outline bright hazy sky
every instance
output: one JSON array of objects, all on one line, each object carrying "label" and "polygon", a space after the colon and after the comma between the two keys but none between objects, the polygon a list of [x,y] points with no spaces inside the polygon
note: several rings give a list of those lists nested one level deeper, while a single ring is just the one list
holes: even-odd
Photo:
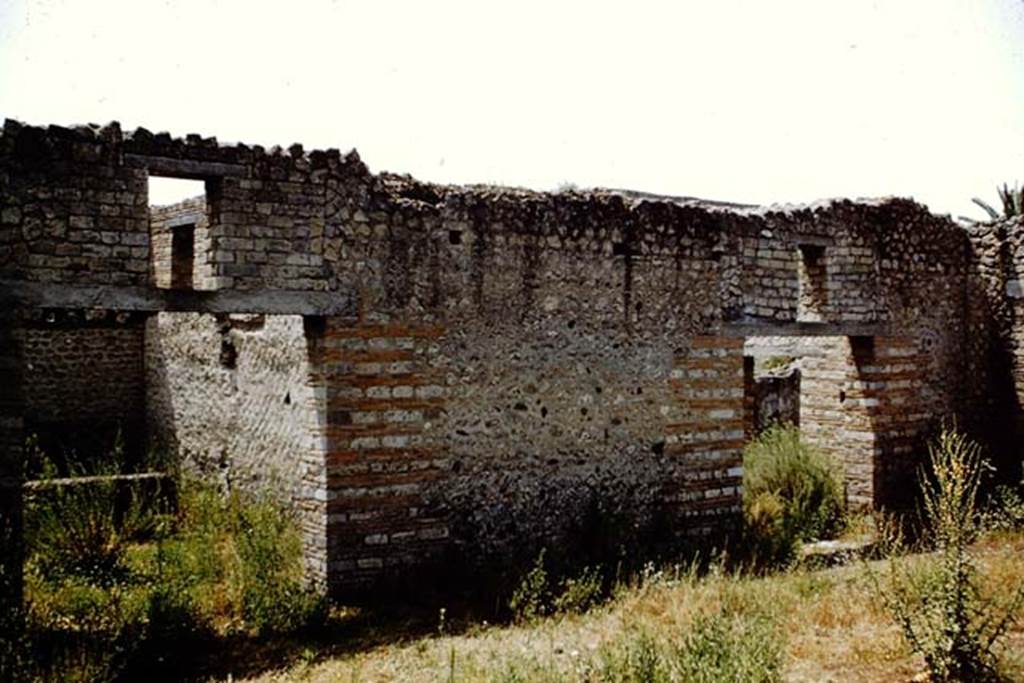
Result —
[{"label": "bright hazy sky", "polygon": [[1024,179],[1024,0],[736,0],[603,2],[599,0],[432,1],[200,1],[0,0],[0,115],[35,123],[120,122],[181,135],[191,132],[251,143],[356,148],[373,171],[389,170],[441,182],[489,182],[551,189],[564,182],[758,203],[797,202],[836,196],[912,195],[938,212],[982,216],[969,200],[978,195],[996,205],[995,184]]}]

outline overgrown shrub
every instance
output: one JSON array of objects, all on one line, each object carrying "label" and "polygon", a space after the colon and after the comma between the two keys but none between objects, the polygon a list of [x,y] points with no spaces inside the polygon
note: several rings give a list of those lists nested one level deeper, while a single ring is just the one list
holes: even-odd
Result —
[{"label": "overgrown shrub", "polygon": [[515,620],[519,622],[528,622],[550,613],[551,609],[551,587],[545,563],[546,551],[542,549],[530,570],[526,572],[513,592],[509,602],[509,607]]},{"label": "overgrown shrub", "polygon": [[763,566],[783,563],[792,557],[797,543],[804,540],[828,537],[839,531],[843,525],[844,509],[842,487],[834,465],[825,454],[802,440],[798,429],[788,425],[772,425],[744,448],[744,506],[745,528],[743,542],[752,563]]},{"label": "overgrown shrub", "polygon": [[724,609],[709,615],[699,615],[691,629],[686,635],[676,654],[675,665],[679,680],[696,683],[715,683],[723,681],[761,683],[782,680],[783,646],[775,626],[768,616],[757,614],[736,614]]},{"label": "overgrown shrub", "polygon": [[995,530],[1010,531],[1024,528],[1024,482],[1016,486],[1009,486],[1003,485],[996,488],[988,502],[987,508],[984,513],[982,523],[985,528]]},{"label": "overgrown shrub", "polygon": [[983,598],[975,564],[968,550],[980,528],[976,502],[985,464],[978,445],[951,429],[945,429],[929,449],[929,471],[921,473],[923,518],[939,555],[935,560],[914,570],[899,567],[894,561],[890,561],[889,581],[884,585],[869,568],[869,574],[882,601],[894,618],[911,649],[922,656],[932,679],[940,681],[968,681],[989,680],[995,677],[996,658],[994,648],[1016,617],[1016,611],[1024,602],[1024,586],[1018,587],[1013,597],[1002,604]]},{"label": "overgrown shrub", "polygon": [[671,681],[670,659],[667,655],[667,648],[645,632],[638,632],[627,636],[603,648],[599,655],[598,680],[608,683],[658,683]]},{"label": "overgrown shrub", "polygon": [[147,592],[145,586],[116,584],[101,586],[84,577],[66,573],[56,579],[45,577],[31,568],[26,574],[27,621],[26,626],[33,664],[21,677],[29,680],[78,681],[114,680],[141,647],[146,636],[146,612]]},{"label": "overgrown shrub", "polygon": [[111,680],[126,670],[133,672],[171,643],[184,648],[187,643],[231,634],[260,635],[293,631],[319,623],[326,615],[326,598],[303,584],[302,549],[298,529],[285,511],[268,499],[236,493],[228,496],[195,481],[179,484],[179,511],[175,516],[153,507],[136,491],[125,492],[102,481],[44,491],[27,509],[26,619],[29,647],[40,664],[22,677],[67,680]]},{"label": "overgrown shrub", "polygon": [[599,604],[604,596],[604,584],[601,574],[596,568],[586,567],[576,576],[568,577],[561,582],[561,589],[554,601],[554,611],[562,613],[584,613]]},{"label": "overgrown shrub", "polygon": [[[155,504],[145,500],[137,487],[103,477],[123,473],[123,450],[116,444],[108,460],[88,466],[74,463],[68,464],[68,475],[74,477],[98,477],[92,482],[62,484],[54,481],[51,486],[35,491],[26,502],[26,543],[38,568],[45,574],[55,577],[72,575],[91,578],[94,582],[109,583],[124,575],[127,570],[124,563],[126,550],[130,544],[153,534],[158,526],[161,512]],[[53,480],[56,475],[56,466],[47,458],[43,480]]]},{"label": "overgrown shrub", "polygon": [[547,615],[558,613],[583,613],[600,603],[606,596],[605,581],[600,570],[594,567],[585,567],[577,573],[557,580],[553,577],[546,560],[547,552],[542,549],[536,558],[533,565],[523,576],[512,594],[508,605],[515,622],[528,622]]},{"label": "overgrown shrub", "polygon": [[267,500],[251,500],[245,505],[236,497],[232,498],[231,507],[235,525],[235,541],[239,563],[239,576],[243,617],[251,629],[258,633],[284,632],[297,630],[321,622],[326,615],[326,604],[321,595],[303,585],[302,549],[297,527],[281,507]]}]

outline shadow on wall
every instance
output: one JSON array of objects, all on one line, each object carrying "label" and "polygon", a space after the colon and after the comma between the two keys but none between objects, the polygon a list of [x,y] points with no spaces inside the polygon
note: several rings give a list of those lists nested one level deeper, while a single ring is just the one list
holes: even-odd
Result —
[{"label": "shadow on wall", "polygon": [[171,464],[178,467],[181,463],[180,445],[177,438],[178,433],[175,415],[174,395],[170,388],[166,354],[158,328],[157,316],[151,316],[145,325],[144,338],[145,386],[146,396],[146,427],[148,446],[150,450],[166,454]]},{"label": "shadow on wall", "polygon": [[969,331],[967,341],[969,364],[967,381],[962,397],[968,422],[964,426],[974,439],[985,446],[988,456],[996,467],[996,483],[1015,484],[1024,477],[1024,455],[1020,445],[1024,436],[1024,408],[1020,402],[1024,391],[1024,366],[1021,318],[1023,311],[1018,263],[1024,248],[1020,235],[1024,232],[1024,222],[1019,219],[986,224],[973,224],[969,229],[972,257],[970,262],[972,270],[967,294]]},{"label": "shadow on wall", "polygon": [[20,347],[13,332],[14,316],[13,307],[0,306],[0,386],[4,387],[0,395],[0,677],[7,671],[14,670],[15,658],[20,656],[19,637],[24,633],[22,587],[23,559],[23,444],[21,380],[22,356]]},{"label": "shadow on wall", "polygon": [[462,496],[445,501],[453,540],[428,570],[437,574],[429,583],[420,570],[411,578],[395,577],[398,592],[422,599],[425,585],[436,595],[452,595],[470,601],[482,594],[508,597],[542,550],[553,573],[572,577],[587,568],[625,577],[652,563],[673,560],[694,553],[701,558],[715,555],[740,523],[739,511],[721,511],[716,534],[696,534],[677,503],[672,505],[666,482],[678,482],[680,476],[672,464],[654,453],[630,455],[630,469],[622,471],[594,471],[586,464],[543,473],[534,471],[470,474],[476,486],[449,481],[450,488],[462,491]]}]

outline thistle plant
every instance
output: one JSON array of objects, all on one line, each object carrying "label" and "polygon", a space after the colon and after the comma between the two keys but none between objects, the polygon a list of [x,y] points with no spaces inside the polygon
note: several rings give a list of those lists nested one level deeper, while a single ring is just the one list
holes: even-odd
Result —
[{"label": "thistle plant", "polygon": [[938,558],[915,571],[901,568],[890,559],[890,579],[885,587],[868,569],[877,591],[911,649],[922,656],[933,681],[969,681],[990,680],[996,677],[996,645],[1012,624],[1024,600],[1024,586],[1016,587],[1013,596],[1001,604],[981,595],[978,571],[968,548],[980,531],[979,516],[976,505],[983,474],[987,467],[978,445],[953,429],[945,429],[929,449],[929,472],[922,472],[922,509],[924,521],[938,554]]}]

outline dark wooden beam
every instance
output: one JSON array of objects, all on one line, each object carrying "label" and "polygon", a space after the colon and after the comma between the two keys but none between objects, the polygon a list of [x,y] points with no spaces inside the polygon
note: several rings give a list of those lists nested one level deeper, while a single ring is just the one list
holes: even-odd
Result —
[{"label": "dark wooden beam", "polygon": [[890,335],[890,327],[886,324],[882,323],[831,321],[821,322],[783,321],[747,317],[723,323],[722,336],[745,337],[761,336],[800,337],[865,336],[869,337]]},{"label": "dark wooden beam", "polygon": [[247,176],[247,169],[244,165],[219,162],[182,159],[126,153],[124,157],[125,165],[137,168],[143,168],[153,175],[202,180],[211,178],[228,176],[243,177]]},{"label": "dark wooden beam", "polygon": [[0,306],[15,307],[62,309],[101,309],[125,311],[276,314],[312,316],[356,316],[356,296],[351,290],[328,292],[280,290],[222,290],[206,291],[106,285],[81,285],[16,281],[0,281]]}]

